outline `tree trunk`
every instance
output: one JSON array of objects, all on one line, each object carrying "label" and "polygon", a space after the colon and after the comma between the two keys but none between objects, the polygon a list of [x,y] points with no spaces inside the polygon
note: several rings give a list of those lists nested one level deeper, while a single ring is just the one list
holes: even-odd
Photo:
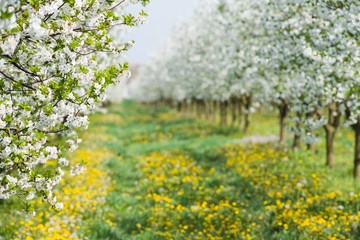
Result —
[{"label": "tree trunk", "polygon": [[250,95],[246,95],[244,99],[245,99],[245,118],[244,133],[247,133],[249,131],[250,123],[250,110],[252,102],[252,96]]},{"label": "tree trunk", "polygon": [[354,160],[354,178],[356,179],[360,179],[360,114],[357,119],[357,122],[351,127],[354,129],[355,133],[355,143]]},{"label": "tree trunk", "polygon": [[178,102],[177,105],[177,111],[178,113],[182,112],[182,106],[183,108],[182,103],[183,102]]},{"label": "tree trunk", "polygon": [[335,135],[337,130],[340,125],[341,115],[340,104],[338,103],[333,103],[329,105],[328,110],[328,121],[324,126],[326,134],[326,162],[326,166],[333,167],[335,166],[335,156],[334,147]]},{"label": "tree trunk", "polygon": [[335,128],[331,126],[327,126],[326,128],[325,126],[326,136],[326,166],[333,167],[335,166],[335,162],[334,143],[336,130]]},{"label": "tree trunk", "polygon": [[238,119],[238,123],[240,131],[242,131],[243,119],[244,113],[245,111],[244,106],[244,102],[243,98],[239,98],[238,101],[238,110],[239,114]]},{"label": "tree trunk", "polygon": [[[294,149],[292,150],[296,152],[300,149],[301,141],[301,134],[299,135],[298,136],[295,132],[294,136],[292,149]],[[296,123],[296,129],[300,129],[301,128],[301,124],[300,123]],[[301,119],[301,113],[297,112],[296,114],[299,119]]]},{"label": "tree trunk", "polygon": [[233,127],[235,127],[236,122],[237,118],[237,112],[238,108],[237,104],[238,102],[236,98],[231,98],[231,125]]},{"label": "tree trunk", "polygon": [[288,103],[287,105],[284,101],[281,105],[279,105],[280,124],[280,135],[279,142],[281,145],[285,145],[286,141],[286,122],[289,110],[288,107]]},{"label": "tree trunk", "polygon": [[222,101],[220,104],[220,125],[223,127],[227,127],[228,121],[228,117],[227,119],[228,113],[228,101]]},{"label": "tree trunk", "polygon": [[[311,152],[312,155],[315,155],[315,145],[314,145],[315,143],[312,144],[308,143],[307,145],[306,143],[307,150]],[[316,110],[311,112],[310,112],[306,114],[306,118],[308,119],[313,117],[318,111]],[[311,135],[313,134],[313,130],[311,129],[307,129],[307,133],[310,133]]]},{"label": "tree trunk", "polygon": [[245,116],[245,122],[244,129],[244,133],[248,133],[250,125],[250,112],[246,111]]}]

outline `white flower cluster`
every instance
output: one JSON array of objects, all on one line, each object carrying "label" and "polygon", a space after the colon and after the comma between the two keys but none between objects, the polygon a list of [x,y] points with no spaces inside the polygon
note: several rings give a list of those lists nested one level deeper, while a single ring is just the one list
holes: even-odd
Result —
[{"label": "white flower cluster", "polygon": [[[112,0],[101,0],[87,1],[83,0],[67,1],[60,0],[46,1],[4,1],[0,1],[0,110],[0,199],[7,199],[15,195],[23,201],[41,197],[59,211],[63,204],[58,203],[51,190],[59,183],[64,173],[60,166],[55,172],[51,170],[39,171],[38,165],[46,167],[47,160],[57,160],[61,166],[71,165],[62,155],[65,148],[74,151],[80,142],[74,130],[87,128],[89,122],[86,114],[105,98],[105,87],[117,82],[119,78],[130,76],[126,64],[118,60],[113,54],[123,54],[133,43],[124,43],[122,37],[129,27],[144,23],[146,14],[140,12],[138,18],[126,13],[125,8],[132,3],[141,3],[145,5],[149,0],[128,1]],[[62,134],[68,138],[64,147],[54,144],[52,137],[57,134]],[[78,164],[72,168],[71,174],[80,174],[86,169],[83,165]],[[29,213],[33,211],[26,203],[25,212]]]}]

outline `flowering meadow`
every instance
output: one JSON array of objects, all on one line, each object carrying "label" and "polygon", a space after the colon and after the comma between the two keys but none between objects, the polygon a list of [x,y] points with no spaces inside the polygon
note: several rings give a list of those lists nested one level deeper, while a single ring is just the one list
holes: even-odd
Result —
[{"label": "flowering meadow", "polygon": [[[70,160],[76,162],[86,161],[86,169],[82,175],[72,176],[67,173],[54,193],[64,204],[64,208],[59,214],[37,202],[31,203],[39,206],[40,210],[34,217],[26,218],[17,213],[11,202],[1,202],[0,227],[0,239],[226,239],[358,239],[360,235],[360,193],[358,185],[348,174],[351,170],[351,153],[343,152],[342,166],[336,169],[329,169],[318,162],[325,152],[318,152],[314,155],[309,151],[295,152],[278,147],[276,141],[266,144],[242,143],[238,141],[254,134],[269,135],[277,133],[276,114],[267,113],[265,119],[254,119],[253,126],[247,135],[240,133],[234,128],[221,128],[217,125],[178,113],[170,108],[145,106],[131,101],[126,101],[119,105],[111,105],[107,113],[98,113],[92,116],[90,128],[81,134],[83,142],[78,150],[67,155]],[[338,144],[337,149],[352,149],[352,132],[341,128]]]},{"label": "flowering meadow", "polygon": [[[165,144],[162,140],[146,143],[141,148],[138,143],[129,147],[131,152],[121,152],[121,161],[115,164],[121,173],[130,167],[132,173],[122,177],[118,182],[133,181],[126,189],[119,198],[124,205],[118,208],[128,211],[118,225],[126,225],[124,239],[358,239],[359,233],[360,204],[357,184],[346,173],[352,170],[347,158],[351,159],[351,155],[344,154],[344,165],[347,165],[345,172],[339,169],[331,171],[317,162],[318,158],[305,150],[303,154],[276,149],[277,144],[260,145],[252,144],[241,145],[233,143],[242,137],[233,130],[228,132],[219,132],[216,125],[210,125],[205,122],[193,122],[183,116],[172,113],[160,108],[157,114],[144,114],[147,110],[142,108],[134,125],[144,133],[150,131],[173,132]],[[254,121],[258,128],[263,124],[276,126],[276,116],[271,116],[265,121]],[[184,131],[191,126],[193,134],[191,137],[183,137],[180,126]],[[341,142],[341,148],[351,148],[353,143]],[[206,135],[196,134],[197,130],[206,131]],[[349,134],[345,137],[351,139],[353,135]]]},{"label": "flowering meadow", "polygon": [[[55,193],[56,197],[64,204],[63,210],[57,214],[50,207],[44,208],[47,205],[43,205],[41,200],[33,201],[32,204],[38,205],[39,211],[33,218],[25,218],[18,214],[12,208],[11,204],[3,203],[1,207],[4,211],[1,216],[3,239],[24,239],[28,240],[37,239],[88,239],[84,236],[90,232],[87,228],[93,224],[97,217],[111,226],[115,224],[109,220],[111,215],[105,212],[104,205],[109,192],[112,188],[113,183],[109,174],[109,170],[104,167],[106,163],[114,154],[106,148],[99,148],[96,144],[96,139],[107,139],[105,135],[95,128],[92,132],[84,134],[83,138],[85,147],[70,154],[69,157],[74,163],[86,162],[86,173],[79,176],[72,176],[68,174],[63,178],[60,185]],[[53,161],[50,165],[56,166],[57,162]]]}]

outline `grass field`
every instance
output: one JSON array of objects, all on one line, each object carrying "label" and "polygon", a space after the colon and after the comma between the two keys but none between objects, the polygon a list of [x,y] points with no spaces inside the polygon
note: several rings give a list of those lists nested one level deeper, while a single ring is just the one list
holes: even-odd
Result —
[{"label": "grass field", "polygon": [[[336,140],[337,167],[331,170],[325,167],[324,141],[317,143],[318,150],[315,156],[305,151],[295,153],[278,147],[276,143],[261,145],[250,144],[244,145],[236,144],[244,136],[234,128],[222,128],[210,123],[183,116],[170,109],[146,106],[130,101],[126,101],[119,105],[112,105],[106,114],[96,114],[91,117],[91,125],[88,131],[83,133],[84,142],[81,148],[69,157],[73,161],[87,160],[88,171],[81,177],[66,177],[59,188],[58,196],[65,205],[64,211],[58,215],[52,211],[45,209],[32,219],[22,219],[13,207],[17,200],[1,202],[0,233],[3,239],[188,239],[262,239],[266,240],[319,239],[360,239],[359,210],[360,203],[358,183],[352,180],[352,168],[353,134],[344,128],[340,130]],[[253,114],[249,135],[273,135],[278,133],[277,116],[272,114]],[[289,135],[288,144],[292,143]]]}]

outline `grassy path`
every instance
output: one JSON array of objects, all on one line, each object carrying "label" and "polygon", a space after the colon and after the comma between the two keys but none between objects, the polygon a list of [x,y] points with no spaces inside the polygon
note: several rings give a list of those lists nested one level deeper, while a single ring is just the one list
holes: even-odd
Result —
[{"label": "grassy path", "polygon": [[[344,164],[340,171],[329,170],[318,164],[318,158],[322,158],[321,151],[317,156],[311,157],[302,152],[296,154],[276,150],[276,145],[270,143],[265,145],[245,144],[243,139],[253,139],[246,138],[233,129],[224,129],[208,123],[181,116],[168,109],[143,106],[130,101],[123,104],[112,106],[106,114],[94,114],[90,128],[84,135],[84,146],[70,157],[75,161],[87,160],[89,169],[83,176],[74,178],[69,176],[63,181],[59,195],[66,206],[62,214],[57,215],[50,211],[45,211],[29,221],[23,221],[10,210],[11,203],[2,203],[0,239],[96,239],[106,240],[121,239],[125,240],[138,239],[195,239],[262,239],[266,240],[329,239],[360,239],[359,218],[359,192],[356,184],[348,179],[346,172],[351,170],[345,158],[341,160]],[[276,116],[269,115],[262,119],[255,115],[250,135],[269,136],[263,139],[272,139],[272,135],[276,134]],[[345,153],[351,136],[339,142],[341,148]]]}]

